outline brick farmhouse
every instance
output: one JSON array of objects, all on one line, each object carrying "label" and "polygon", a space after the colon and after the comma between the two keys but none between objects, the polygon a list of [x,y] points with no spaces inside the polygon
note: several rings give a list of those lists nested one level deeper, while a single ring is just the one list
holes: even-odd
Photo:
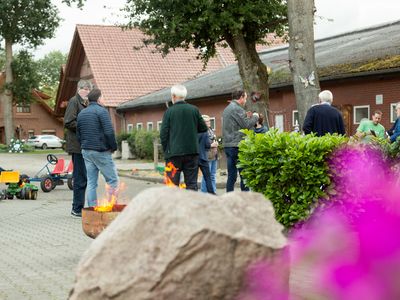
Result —
[{"label": "brick farmhouse", "polygon": [[[353,135],[361,119],[370,117],[374,110],[380,109],[383,113],[382,123],[386,129],[392,126],[395,119],[395,104],[400,101],[400,21],[380,25],[319,40],[315,44],[316,58],[320,79],[321,89],[330,89],[334,95],[334,105],[342,111],[345,121],[347,135]],[[242,86],[237,65],[234,64],[194,79],[182,82],[188,89],[187,101],[199,107],[201,113],[211,115],[216,134],[221,136],[222,111],[231,99],[231,92]],[[284,45],[259,52],[260,57],[264,63],[272,69],[272,73],[270,77],[270,100],[269,125],[287,131],[293,131],[297,116],[295,100],[288,63],[288,46]],[[166,109],[166,104],[170,99],[170,91],[168,87],[161,90],[139,97],[132,97],[132,100],[121,104],[117,107],[117,112],[121,117],[121,127],[127,130],[134,128],[144,128],[148,130],[152,130],[160,126],[163,114]]]},{"label": "brick farmhouse", "polygon": [[[62,118],[56,117],[52,108],[48,104],[49,96],[37,90],[32,90],[32,96],[34,100],[32,103],[24,105],[17,105],[13,106],[13,118],[15,130],[14,137],[22,139],[26,139],[31,136],[36,134],[53,134],[63,138],[63,123]],[[0,107],[0,144],[5,143],[4,120],[2,104]],[[4,85],[5,79],[5,73],[0,73],[0,88]]]}]

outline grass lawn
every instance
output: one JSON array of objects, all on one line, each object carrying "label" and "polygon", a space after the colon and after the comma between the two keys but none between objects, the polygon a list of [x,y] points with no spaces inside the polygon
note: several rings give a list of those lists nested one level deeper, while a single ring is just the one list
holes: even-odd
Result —
[{"label": "grass lawn", "polygon": [[[40,154],[68,154],[62,149],[44,149],[46,150],[40,149],[36,149],[32,151],[24,151],[23,154],[33,154],[31,155]],[[15,153],[9,153],[8,150],[6,151],[0,151],[1,154],[17,154]]]}]

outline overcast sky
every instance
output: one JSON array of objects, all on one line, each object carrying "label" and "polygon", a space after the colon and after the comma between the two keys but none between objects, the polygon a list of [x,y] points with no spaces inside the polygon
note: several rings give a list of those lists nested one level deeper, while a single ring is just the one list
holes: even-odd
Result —
[{"label": "overcast sky", "polygon": [[[400,20],[400,0],[315,0],[317,10],[316,15],[315,35],[316,39],[375,25],[395,20]],[[71,8],[61,3],[61,0],[52,0],[58,7],[63,20],[56,33],[56,37],[50,40],[45,40],[45,45],[38,48],[35,52],[35,56],[39,58],[53,50],[59,50],[63,52],[68,52],[72,39],[76,24],[101,24],[105,25],[114,24],[117,22],[123,23],[122,14],[119,9],[125,5],[126,0],[87,0],[84,7],[81,11],[75,7]]]}]

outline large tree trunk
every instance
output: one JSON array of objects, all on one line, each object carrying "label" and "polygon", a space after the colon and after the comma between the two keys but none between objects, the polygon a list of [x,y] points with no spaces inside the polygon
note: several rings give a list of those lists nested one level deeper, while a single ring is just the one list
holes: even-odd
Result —
[{"label": "large tree trunk", "polygon": [[12,103],[13,96],[12,91],[7,88],[9,84],[13,83],[13,77],[11,65],[12,61],[12,41],[5,39],[5,52],[6,56],[5,69],[6,78],[5,83],[6,83],[6,87],[2,93],[1,96],[3,107],[3,114],[5,133],[5,141],[7,145],[10,141],[14,134],[13,118]]},{"label": "large tree trunk", "polygon": [[[246,109],[252,111],[256,111],[264,115],[264,122],[270,126],[271,126],[268,121],[269,94],[268,75],[266,64],[263,64],[256,50],[256,44],[247,42],[244,38],[242,34],[237,34],[239,35],[228,37],[227,40],[228,44],[233,51],[238,61],[239,72],[242,80],[244,89],[249,96],[246,105]],[[255,101],[250,98],[251,92],[256,92],[259,100]]]},{"label": "large tree trunk", "polygon": [[314,20],[314,0],[288,0],[289,40],[289,58],[293,84],[296,100],[297,107],[299,114],[299,125],[301,129],[307,111],[313,104],[317,103],[318,94],[320,90],[319,81],[315,59],[313,22]]}]

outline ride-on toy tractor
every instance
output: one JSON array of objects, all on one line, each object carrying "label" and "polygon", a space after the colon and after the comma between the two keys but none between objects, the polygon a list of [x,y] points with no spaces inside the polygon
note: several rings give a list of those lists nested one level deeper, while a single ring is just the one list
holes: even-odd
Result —
[{"label": "ride-on toy tractor", "polygon": [[1,171],[0,176],[0,182],[7,184],[7,189],[2,190],[0,193],[0,199],[13,199],[15,195],[18,199],[36,200],[38,189],[35,185],[29,183],[29,177],[26,175],[20,175],[18,171]]},{"label": "ride-on toy tractor", "polygon": [[[40,182],[40,186],[43,192],[49,192],[54,189],[58,185],[64,185],[64,180],[66,180],[68,188],[71,190],[73,189],[73,181],[72,177],[73,167],[72,160],[65,169],[64,167],[65,162],[63,158],[58,158],[52,154],[47,154],[47,162],[45,166],[35,174],[36,175],[28,180],[35,182]],[[54,165],[54,169],[50,171],[49,165]],[[46,170],[46,174],[42,174]]]}]

